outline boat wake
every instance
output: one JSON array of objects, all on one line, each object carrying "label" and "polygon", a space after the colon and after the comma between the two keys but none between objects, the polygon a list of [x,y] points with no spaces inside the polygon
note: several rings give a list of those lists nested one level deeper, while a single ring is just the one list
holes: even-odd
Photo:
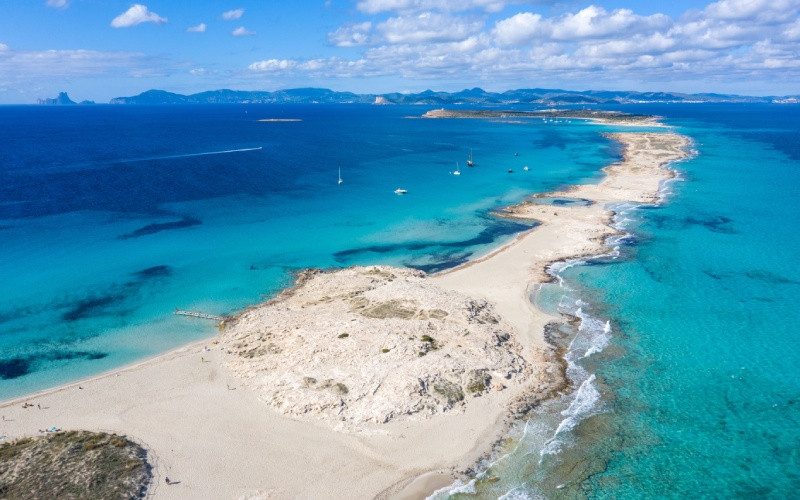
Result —
[{"label": "boat wake", "polygon": [[[263,147],[259,147],[234,149],[191,153],[130,158],[105,160],[65,165],[61,165],[39,168],[38,172],[55,171],[90,170],[113,165],[142,162],[185,158],[239,153],[263,150]],[[12,172],[17,171],[22,172],[26,169],[19,169],[17,170],[9,170],[6,172]]]},{"label": "boat wake", "polygon": [[101,164],[108,164],[129,163],[136,162],[183,158],[213,155],[229,154],[236,153],[262,150],[264,147],[256,147],[252,148],[245,148],[225,150],[205,152],[158,156],[127,159],[113,160],[104,162]]}]

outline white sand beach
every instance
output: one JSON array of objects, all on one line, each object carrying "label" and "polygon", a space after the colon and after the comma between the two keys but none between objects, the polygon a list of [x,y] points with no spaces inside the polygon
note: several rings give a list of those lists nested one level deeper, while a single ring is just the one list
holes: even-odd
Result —
[{"label": "white sand beach", "polygon": [[483,258],[435,276],[377,266],[309,275],[297,288],[242,313],[219,335],[115,372],[0,404],[0,434],[9,439],[33,435],[46,428],[102,430],[124,434],[148,447],[156,473],[150,492],[157,498],[420,498],[451,482],[492,449],[518,413],[565,387],[559,361],[544,337],[545,324],[562,319],[546,315],[528,300],[533,287],[552,278],[544,271],[551,262],[606,252],[603,242],[611,234],[609,204],[619,202],[650,203],[657,200],[660,184],[674,175],[663,166],[687,156],[688,138],[667,131],[609,134],[624,145],[624,161],[605,168],[606,177],[598,184],[578,186],[546,196],[580,198],[593,202],[586,205],[552,206],[529,201],[507,209],[505,216],[539,220],[541,224]]}]

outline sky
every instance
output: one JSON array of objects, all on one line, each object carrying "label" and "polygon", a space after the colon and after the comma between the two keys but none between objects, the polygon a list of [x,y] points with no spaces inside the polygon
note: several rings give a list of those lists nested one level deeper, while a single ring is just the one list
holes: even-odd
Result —
[{"label": "sky", "polygon": [[479,87],[495,92],[519,88],[542,88],[732,93],[750,95],[800,95],[800,0],[653,1],[649,0],[283,0],[204,1],[144,0],[140,3],[112,0],[0,0],[0,104],[28,103],[66,91],[75,100],[106,102],[113,97],[134,95],[153,88],[186,94],[216,89],[269,90],[302,87],[321,87],[361,93],[416,92],[428,89],[450,91]]}]

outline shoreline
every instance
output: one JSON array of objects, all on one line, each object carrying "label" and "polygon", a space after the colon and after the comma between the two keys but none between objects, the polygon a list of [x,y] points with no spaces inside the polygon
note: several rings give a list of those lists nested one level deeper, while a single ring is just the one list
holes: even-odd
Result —
[{"label": "shoreline", "polygon": [[610,124],[620,126],[642,126],[665,127],[667,126],[660,122],[660,117],[654,115],[632,114],[616,111],[612,111],[585,109],[581,110],[575,109],[553,108],[533,111],[513,110],[465,110],[440,108],[426,112],[419,118],[430,119],[541,119],[545,120],[570,119],[579,119],[601,124]]},{"label": "shoreline", "polygon": [[[239,378],[232,375],[223,352],[211,337],[97,376],[0,403],[0,411],[18,421],[18,416],[37,416],[17,425],[17,437],[35,433],[31,429],[50,427],[40,418],[43,410],[21,410],[11,407],[27,400],[42,400],[47,408],[58,407],[68,409],[56,418],[87,427],[113,428],[151,445],[160,462],[158,472],[185,480],[185,486],[165,488],[155,483],[150,492],[171,499],[212,491],[218,496],[239,496],[256,492],[278,496],[319,493],[319,486],[341,494],[353,494],[352,485],[359,484],[358,493],[383,498],[417,497],[445,486],[493,448],[513,420],[506,408],[518,398],[531,398],[528,386],[475,399],[460,413],[442,414],[423,421],[398,420],[375,426],[366,426],[372,434],[353,435],[329,429],[324,423],[289,418],[273,411]],[[560,319],[540,312],[529,300],[532,287],[554,278],[546,270],[555,262],[603,253],[606,238],[618,232],[609,226],[612,213],[605,206],[617,202],[653,203],[662,182],[675,176],[662,166],[686,158],[686,137],[663,132],[623,133],[608,135],[626,145],[622,161],[602,168],[606,175],[597,185],[582,185],[542,195],[505,209],[503,216],[538,220],[540,224],[478,259],[428,277],[429,281],[444,289],[492,301],[500,317],[512,327],[527,358],[532,360],[549,348],[544,335],[545,325]],[[306,485],[290,478],[264,485],[252,485],[253,464],[225,477],[225,484],[210,483],[199,475],[215,473],[207,464],[196,464],[210,451],[195,439],[227,426],[227,434],[214,449],[236,465],[248,460],[282,470],[291,467],[320,474],[319,485]],[[579,197],[594,201],[589,207],[538,205],[534,199],[548,196]],[[185,413],[211,421],[188,423],[188,430],[164,417],[177,416],[176,405]],[[247,446],[255,442],[273,445],[266,455]],[[314,443],[324,443],[327,452],[301,443],[310,435]],[[266,303],[279,302],[284,294],[292,296],[299,284]],[[427,452],[409,454],[404,448],[426,447]],[[337,470],[322,470],[330,461],[342,464]],[[265,426],[280,431],[281,440],[274,432],[254,431]],[[302,451],[315,451],[319,457],[297,456]],[[672,142],[665,144],[653,136],[670,137]],[[246,308],[239,316],[264,305]],[[152,429],[154,424],[169,429]]]}]

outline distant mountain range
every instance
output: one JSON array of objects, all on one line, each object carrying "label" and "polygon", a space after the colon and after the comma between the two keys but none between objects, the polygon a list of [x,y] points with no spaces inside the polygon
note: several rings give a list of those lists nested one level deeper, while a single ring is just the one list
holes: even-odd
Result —
[{"label": "distant mountain range", "polygon": [[[437,92],[430,90],[418,93],[358,94],[318,88],[297,88],[275,91],[240,91],[224,89],[185,95],[159,90],[149,90],[138,95],[111,99],[110,104],[156,105],[161,104],[265,103],[368,103],[381,105],[402,104],[416,104],[437,106],[456,105],[495,105],[530,104],[547,106],[645,103],[660,102],[719,102],[760,103],[800,103],[800,95],[788,96],[770,96],[760,97],[709,93],[691,94],[664,92],[608,91],[572,91],[557,89],[518,89],[499,93],[486,91],[479,88],[467,89],[457,92]],[[39,104],[74,104],[63,91],[56,99],[39,100]]]}]

